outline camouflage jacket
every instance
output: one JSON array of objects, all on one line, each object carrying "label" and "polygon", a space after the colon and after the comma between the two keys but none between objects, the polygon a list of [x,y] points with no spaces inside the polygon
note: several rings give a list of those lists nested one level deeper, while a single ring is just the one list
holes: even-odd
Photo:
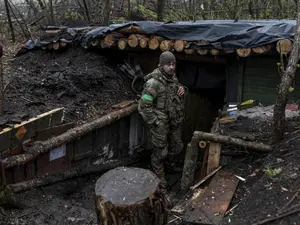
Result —
[{"label": "camouflage jacket", "polygon": [[184,96],[179,96],[177,92],[178,92],[178,87],[182,86],[175,75],[168,79],[159,69],[155,69],[153,72],[145,76],[146,83],[145,83],[141,99],[140,100],[138,109],[144,120],[146,122],[150,125],[154,124],[158,124],[160,122],[166,123],[170,123],[174,125],[178,125],[182,123],[184,116]]}]

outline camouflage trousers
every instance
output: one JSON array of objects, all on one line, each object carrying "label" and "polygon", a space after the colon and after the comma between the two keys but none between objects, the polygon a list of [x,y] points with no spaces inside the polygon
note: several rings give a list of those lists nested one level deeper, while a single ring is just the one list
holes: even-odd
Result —
[{"label": "camouflage trousers", "polygon": [[173,126],[165,123],[161,123],[157,126],[154,126],[150,129],[152,140],[154,147],[153,152],[151,156],[151,165],[154,173],[160,178],[164,178],[165,173],[164,168],[165,164],[166,164],[172,167],[175,166],[176,161],[175,160],[176,157],[183,149],[182,135],[181,126]]}]

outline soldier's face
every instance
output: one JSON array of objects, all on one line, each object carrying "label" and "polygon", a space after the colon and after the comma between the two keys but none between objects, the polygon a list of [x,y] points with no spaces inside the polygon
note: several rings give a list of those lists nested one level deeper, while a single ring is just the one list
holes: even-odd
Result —
[{"label": "soldier's face", "polygon": [[175,62],[171,62],[169,63],[162,66],[164,67],[162,67],[165,73],[169,74],[170,75],[175,73],[176,65],[176,63]]}]

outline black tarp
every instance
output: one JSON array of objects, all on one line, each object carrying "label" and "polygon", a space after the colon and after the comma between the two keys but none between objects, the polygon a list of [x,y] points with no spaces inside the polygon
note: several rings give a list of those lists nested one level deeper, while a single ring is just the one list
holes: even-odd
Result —
[{"label": "black tarp", "polygon": [[109,26],[104,26],[98,27],[94,26],[80,27],[69,27],[65,26],[61,27],[47,27],[48,30],[55,29],[62,30],[69,35],[67,39],[63,37],[59,37],[59,33],[57,37],[45,38],[34,40],[29,40],[25,43],[20,52],[25,52],[32,49],[46,45],[49,43],[58,41],[70,43],[77,43],[86,48],[92,47],[91,46],[93,39],[102,37],[112,31],[116,31],[120,28],[132,25],[138,26],[147,34],[161,36],[167,39],[193,41],[205,40],[210,43],[206,45],[200,45],[192,43],[189,48],[200,49],[224,49],[224,50],[255,47],[275,42],[281,39],[293,39],[295,33],[296,21],[294,20],[269,20],[271,21],[265,20],[258,21],[252,20],[242,20],[238,21],[226,20],[206,20],[202,21],[189,22],[187,21],[181,22],[172,22],[166,23],[154,21],[144,21],[130,22],[119,24],[113,24]]},{"label": "black tarp", "polygon": [[[173,40],[179,40],[194,41],[205,40],[211,43],[208,45],[201,45],[201,49],[202,48],[230,49],[247,48],[268,44],[283,39],[288,39],[292,40],[294,36],[296,24],[296,20],[262,20],[258,21],[252,20],[242,20],[238,21],[226,20],[203,20],[205,21],[185,22],[173,22],[167,23],[152,21],[146,21],[130,22],[122,24],[116,24],[106,27],[100,27],[85,33],[81,40],[84,47],[89,47],[92,40],[103,36],[109,32],[131,25],[138,25],[146,34],[162,36],[162,37]],[[198,48],[200,45],[192,44],[189,48]]]}]

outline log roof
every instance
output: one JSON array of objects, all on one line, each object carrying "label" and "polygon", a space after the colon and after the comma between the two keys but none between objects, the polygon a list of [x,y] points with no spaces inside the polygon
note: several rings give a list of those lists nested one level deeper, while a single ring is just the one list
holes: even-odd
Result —
[{"label": "log roof", "polygon": [[155,21],[147,21],[129,22],[107,26],[72,27],[47,27],[45,31],[48,34],[39,40],[34,41],[30,40],[24,47],[28,49],[38,47],[57,50],[76,42],[85,48],[117,48],[121,50],[136,48],[166,51],[167,50],[173,50],[177,52],[184,52],[187,54],[197,54],[204,55],[209,54],[214,55],[235,53],[240,56],[245,57],[254,54],[261,54],[272,51],[276,51],[282,54],[288,54],[291,50],[296,24],[296,20],[286,20],[282,21],[276,20],[263,20],[259,21],[249,20],[234,21],[230,20],[209,20],[205,21],[184,21],[164,23]]}]

